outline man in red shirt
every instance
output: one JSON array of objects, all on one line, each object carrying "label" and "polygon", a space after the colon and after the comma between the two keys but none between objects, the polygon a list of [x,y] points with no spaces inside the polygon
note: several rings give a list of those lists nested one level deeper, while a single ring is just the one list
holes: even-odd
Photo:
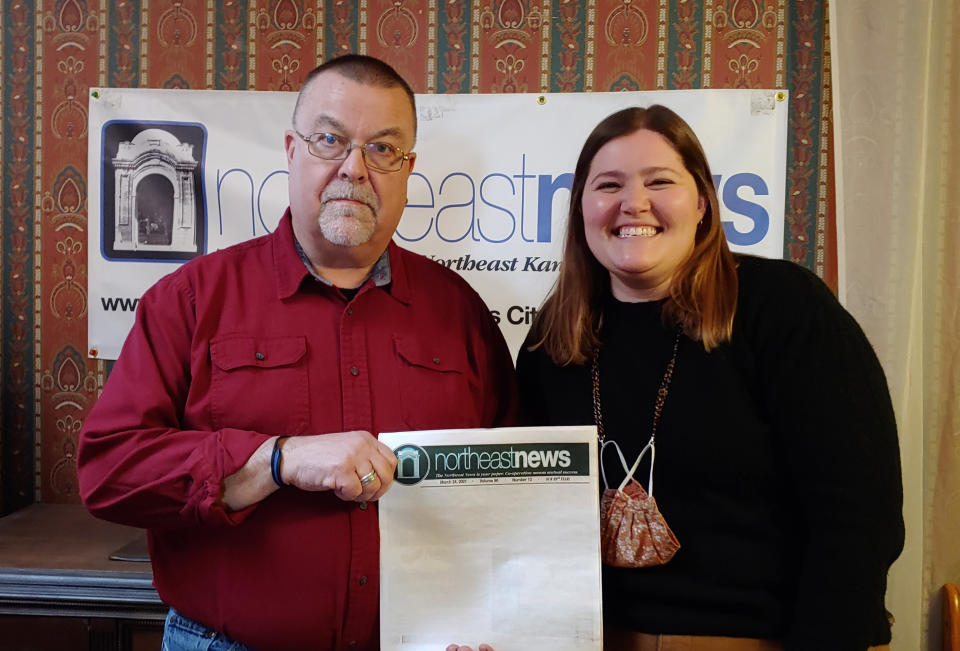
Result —
[{"label": "man in red shirt", "polygon": [[98,517],[147,528],[157,592],[170,607],[163,649],[173,651],[213,639],[211,648],[267,650],[378,649],[379,538],[376,502],[391,484],[396,460],[391,450],[377,441],[375,432],[418,429],[513,425],[517,392],[508,348],[482,300],[456,273],[399,247],[391,240],[406,202],[407,181],[415,163],[416,112],[412,90],[392,68],[370,57],[348,55],[319,66],[304,82],[285,141],[291,205],[273,233],[193,260],[159,281],[140,300],[136,320],[101,397],[86,420],[80,439],[78,469],[83,503]]}]

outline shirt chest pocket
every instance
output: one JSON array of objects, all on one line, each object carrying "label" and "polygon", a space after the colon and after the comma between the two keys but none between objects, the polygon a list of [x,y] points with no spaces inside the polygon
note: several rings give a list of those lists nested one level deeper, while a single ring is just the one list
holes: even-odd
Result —
[{"label": "shirt chest pocket", "polygon": [[398,380],[403,420],[410,429],[438,429],[476,427],[480,426],[479,389],[475,387],[476,375],[470,365],[464,347],[442,339],[433,341],[422,338],[406,338],[397,336],[394,340],[399,366]]},{"label": "shirt chest pocket", "polygon": [[309,425],[309,394],[307,364],[307,345],[305,336],[275,337],[254,337],[232,336],[211,340],[210,348],[212,368],[210,405],[213,425],[215,429],[232,428],[250,430],[272,435],[305,433]]}]

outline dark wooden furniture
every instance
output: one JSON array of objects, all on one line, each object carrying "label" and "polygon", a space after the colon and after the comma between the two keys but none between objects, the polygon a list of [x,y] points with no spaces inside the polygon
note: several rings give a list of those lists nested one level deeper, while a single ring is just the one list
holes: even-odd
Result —
[{"label": "dark wooden furniture", "polygon": [[54,630],[74,640],[65,646],[62,636],[56,648],[97,650],[158,649],[166,610],[152,585],[150,563],[110,560],[110,555],[122,548],[136,547],[146,534],[141,530],[95,519],[80,505],[35,504],[0,519],[0,649],[45,649],[42,639]]}]

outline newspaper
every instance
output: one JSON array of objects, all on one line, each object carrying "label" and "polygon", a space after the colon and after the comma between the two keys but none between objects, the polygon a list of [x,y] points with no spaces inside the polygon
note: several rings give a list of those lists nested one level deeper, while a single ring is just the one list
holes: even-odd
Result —
[{"label": "newspaper", "polygon": [[602,643],[598,489],[596,428],[570,427],[476,429],[383,433],[379,437],[399,457],[394,485],[378,504],[381,539],[381,651],[440,651],[450,644],[491,644],[496,651],[600,651]]}]

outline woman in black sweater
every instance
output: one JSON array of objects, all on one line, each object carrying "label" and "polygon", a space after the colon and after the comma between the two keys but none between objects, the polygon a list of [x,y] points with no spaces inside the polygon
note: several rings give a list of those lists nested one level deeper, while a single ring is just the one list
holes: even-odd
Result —
[{"label": "woman in black sweater", "polygon": [[[681,547],[665,564],[643,567],[602,567],[605,649],[764,649],[860,651],[890,642],[890,624],[884,605],[887,571],[903,546],[902,493],[896,425],[883,371],[861,329],[817,276],[792,263],[731,254],[727,247],[710,170],[697,137],[680,117],[662,106],[621,110],[602,121],[587,139],[575,171],[563,264],[557,285],[540,312],[516,362],[529,425],[597,424],[632,466],[656,428],[654,498]],[[607,451],[603,457],[607,478],[615,490],[626,474],[616,454]],[[650,454],[646,454],[633,475],[647,488]]]}]

